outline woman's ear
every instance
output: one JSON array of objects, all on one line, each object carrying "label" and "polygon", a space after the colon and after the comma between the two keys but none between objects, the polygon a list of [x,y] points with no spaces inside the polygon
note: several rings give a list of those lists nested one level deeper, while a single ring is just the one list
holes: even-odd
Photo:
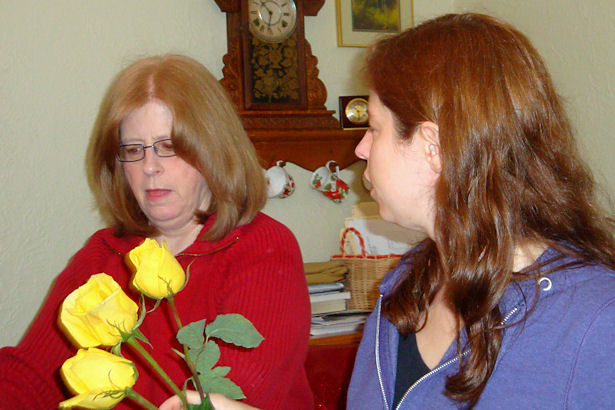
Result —
[{"label": "woman's ear", "polygon": [[425,150],[426,159],[433,171],[438,174],[441,172],[441,160],[439,138],[439,128],[435,123],[427,121],[420,124],[418,131],[423,139]]}]

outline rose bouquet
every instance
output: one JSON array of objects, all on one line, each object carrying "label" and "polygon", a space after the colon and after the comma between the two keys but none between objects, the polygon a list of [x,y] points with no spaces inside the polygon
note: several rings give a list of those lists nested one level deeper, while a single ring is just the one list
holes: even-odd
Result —
[{"label": "rose bouquet", "polygon": [[[94,409],[111,408],[127,396],[146,408],[157,409],[154,405],[132,389],[139,375],[134,363],[122,357],[122,345],[126,344],[145,359],[178,396],[186,409],[212,409],[207,393],[220,393],[232,399],[245,398],[240,387],[227,378],[230,367],[215,366],[220,357],[220,350],[214,338],[246,348],[258,347],[263,338],[250,322],[239,314],[232,313],[217,316],[215,320],[207,324],[205,319],[183,326],[173,298],[186,285],[189,267],[186,274],[164,242],[161,247],[155,240],[147,239],[127,254],[126,263],[134,273],[131,284],[141,293],[141,308],[127,295],[111,276],[101,273],[92,275],[89,280],[66,297],[60,310],[59,324],[66,334],[79,348],[77,354],[64,362],[60,372],[65,383],[75,396],[59,404],[60,408],[82,407]],[[182,390],[177,386],[141,344],[149,343],[138,327],[146,319],[145,297],[156,299],[154,310],[165,300],[169,304],[178,328],[176,338],[183,347],[182,352],[173,349],[185,362],[191,376],[185,379]],[[187,404],[185,391],[190,384],[194,390],[198,391],[201,398],[201,405]]]}]

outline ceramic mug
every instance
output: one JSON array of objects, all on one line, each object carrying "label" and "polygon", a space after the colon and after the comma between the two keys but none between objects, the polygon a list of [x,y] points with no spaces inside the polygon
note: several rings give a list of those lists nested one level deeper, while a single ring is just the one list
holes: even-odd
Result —
[{"label": "ceramic mug", "polygon": [[285,163],[284,161],[277,161],[275,166],[271,167],[266,172],[267,186],[267,194],[269,198],[275,198],[273,197],[284,198],[289,196],[294,192],[295,186],[294,180],[288,172],[284,169]]},{"label": "ceramic mug", "polygon": [[[323,195],[337,203],[341,203],[347,197],[349,189],[348,185],[340,178],[340,174],[339,167],[335,161],[331,160],[326,163],[326,165],[318,168],[312,173],[310,184],[313,189],[320,191]],[[331,171],[331,166],[335,166],[334,171]]]}]

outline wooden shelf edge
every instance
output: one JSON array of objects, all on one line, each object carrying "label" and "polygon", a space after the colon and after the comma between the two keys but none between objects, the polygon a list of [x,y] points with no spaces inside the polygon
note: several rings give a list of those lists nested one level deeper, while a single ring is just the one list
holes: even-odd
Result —
[{"label": "wooden shelf edge", "polygon": [[361,340],[362,336],[362,331],[358,331],[353,333],[341,334],[326,336],[322,336],[318,337],[312,336],[309,341],[309,345],[329,345],[352,344],[359,344]]},{"label": "wooden shelf edge", "polygon": [[247,130],[248,135],[254,144],[263,167],[268,168],[274,165],[279,160],[291,162],[307,170],[313,171],[330,160],[336,160],[341,170],[360,160],[354,154],[354,149],[361,139],[365,131],[364,129],[355,129],[347,130],[339,129],[285,129],[265,130],[257,129]]}]

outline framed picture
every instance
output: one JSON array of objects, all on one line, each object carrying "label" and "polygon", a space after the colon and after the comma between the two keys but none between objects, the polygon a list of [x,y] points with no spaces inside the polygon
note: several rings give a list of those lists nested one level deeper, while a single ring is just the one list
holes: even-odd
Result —
[{"label": "framed picture", "polygon": [[338,46],[347,47],[366,47],[383,36],[399,33],[413,25],[413,0],[336,0]]}]

